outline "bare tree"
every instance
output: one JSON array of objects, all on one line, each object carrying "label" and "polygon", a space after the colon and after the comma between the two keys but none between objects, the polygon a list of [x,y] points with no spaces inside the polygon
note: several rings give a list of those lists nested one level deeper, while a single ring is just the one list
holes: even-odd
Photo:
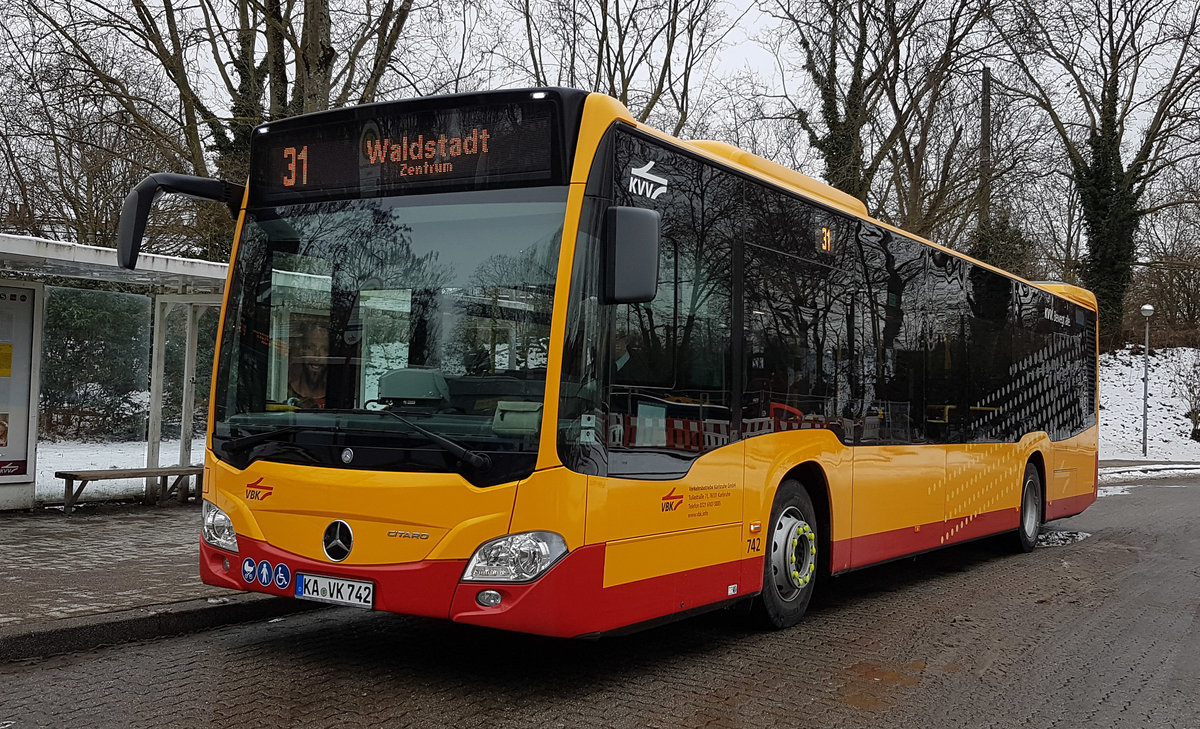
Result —
[{"label": "bare tree", "polygon": [[1191,431],[1189,436],[1192,440],[1200,441],[1200,350],[1193,349],[1177,360],[1174,366],[1172,374],[1172,388],[1177,396],[1182,400],[1187,408],[1186,416],[1191,423]]},{"label": "bare tree", "polygon": [[[0,68],[0,84],[10,92],[0,110],[0,168],[7,183],[5,230],[96,245],[111,245],[121,198],[126,190],[140,179],[147,165],[175,171],[180,139],[159,139],[149,144],[137,131],[125,109],[113,98],[95,90],[91,84],[93,76],[69,62],[55,36],[36,36],[31,20],[10,7],[0,37],[0,45],[5,51]],[[127,67],[116,45],[94,47],[91,52],[109,75],[124,75],[126,88],[142,99],[162,95],[164,79],[151,71]],[[195,227],[195,207],[179,200],[174,213],[157,218],[153,232],[172,252]]]},{"label": "bare tree", "polygon": [[414,8],[405,26],[402,52],[395,54],[389,63],[389,73],[381,80],[380,97],[421,96],[472,91],[507,82],[497,70],[507,64],[499,47],[517,35],[511,24],[496,21],[497,7],[486,0],[447,0],[421,8]]},{"label": "bare tree", "polygon": [[[781,118],[800,126],[824,161],[824,177],[829,183],[867,203],[878,174],[891,163],[901,162],[890,187],[899,186],[910,211],[904,216],[911,220],[918,207],[916,198],[930,194],[919,182],[905,181],[904,156],[909,156],[909,172],[919,150],[947,131],[943,124],[937,135],[929,135],[953,95],[952,80],[974,66],[979,49],[973,40],[984,18],[980,6],[969,0],[888,0],[882,4],[863,0],[770,0],[762,3],[762,10],[778,20],[780,33],[769,46],[778,58],[783,84],[778,98]],[[951,139],[947,151],[959,155],[959,143]],[[909,149],[897,149],[903,138]],[[960,184],[960,180],[947,179],[947,184]],[[928,181],[927,169],[919,172]]]},{"label": "bare tree", "polygon": [[1007,87],[1010,92],[1021,94],[1044,111],[1070,161],[1072,179],[1081,199],[1089,248],[1083,271],[1083,282],[1098,294],[1102,334],[1111,347],[1120,339],[1123,304],[1135,257],[1135,236],[1141,218],[1158,208],[1142,204],[1148,185],[1166,170],[1200,154],[1191,133],[1196,122],[1195,104],[1200,85],[1200,5],[1169,0],[1092,0],[1083,3],[1060,0],[1014,0],[997,6],[992,22],[1008,47],[1006,59],[1022,80]]},{"label": "bare tree", "polygon": [[[135,177],[150,171],[172,171],[237,180],[247,176],[249,139],[254,127],[273,118],[347,104],[375,101],[382,90],[399,88],[396,69],[404,65],[405,29],[412,14],[428,9],[414,7],[414,0],[360,3],[310,0],[300,3],[275,0],[199,0],[194,4],[168,0],[153,5],[141,0],[69,0],[58,4],[20,0],[5,7],[5,43],[10,49],[38,49],[40,60],[23,62],[23,80],[36,79],[40,89],[93,102],[93,115],[119,124],[134,142],[128,150],[111,150],[124,158]],[[228,254],[229,222],[218,209],[196,208],[191,247],[220,259]],[[22,142],[5,137],[5,152],[15,180],[30,180],[33,148],[41,144],[41,154],[62,157],[54,141],[27,135]],[[42,114],[37,123],[50,130],[70,126]],[[64,104],[36,101],[48,113],[69,113]],[[108,237],[115,227],[114,207],[105,209]],[[57,80],[37,69],[70,71]],[[81,179],[65,165],[62,172],[68,182]],[[118,197],[132,185],[123,181],[113,186]],[[147,246],[160,251],[164,241],[152,236]],[[89,132],[93,146],[107,137]]]},{"label": "bare tree", "polygon": [[509,0],[523,32],[520,52],[510,52],[508,71],[536,86],[562,85],[609,94],[625,104],[639,121],[654,123],[677,136],[690,127],[708,79],[711,64],[733,25],[721,0],[541,0]]},{"label": "bare tree", "polygon": [[[1130,285],[1125,313],[1126,330],[1142,327],[1142,318],[1138,311],[1142,304],[1149,303],[1156,307],[1152,323],[1155,329],[1155,340],[1165,345],[1192,346],[1199,343],[1195,339],[1200,329],[1200,242],[1195,233],[1200,223],[1200,205],[1180,205],[1164,209],[1144,220],[1138,231],[1138,247],[1141,252]],[[1159,191],[1151,189],[1148,194],[1151,200],[1175,197],[1179,191],[1170,189]]]}]

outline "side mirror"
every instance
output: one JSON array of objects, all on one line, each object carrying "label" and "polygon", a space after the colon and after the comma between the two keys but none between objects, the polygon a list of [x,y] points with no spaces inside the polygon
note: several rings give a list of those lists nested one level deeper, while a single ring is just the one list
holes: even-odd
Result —
[{"label": "side mirror", "polygon": [[131,270],[135,268],[151,207],[157,196],[163,192],[179,193],[193,198],[223,202],[229,207],[231,214],[236,219],[244,193],[243,186],[215,179],[169,173],[156,173],[145,177],[127,196],[122,207],[119,222],[117,239],[118,263],[123,268]]},{"label": "side mirror", "polygon": [[603,292],[603,304],[644,303],[653,300],[657,293],[660,229],[660,215],[657,211],[641,208],[614,206],[607,209],[605,223],[605,252]]}]

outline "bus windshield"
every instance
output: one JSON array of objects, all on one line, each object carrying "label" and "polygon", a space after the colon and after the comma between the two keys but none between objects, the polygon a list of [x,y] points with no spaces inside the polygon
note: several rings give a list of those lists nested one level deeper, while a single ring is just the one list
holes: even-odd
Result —
[{"label": "bus windshield", "polygon": [[[458,471],[477,484],[512,480],[532,471],[540,426],[558,252],[566,205],[566,188],[557,186],[327,201],[248,210],[234,267],[218,364],[213,446],[217,456],[240,467],[254,460],[385,470]],[[464,461],[446,441],[489,458]]]}]

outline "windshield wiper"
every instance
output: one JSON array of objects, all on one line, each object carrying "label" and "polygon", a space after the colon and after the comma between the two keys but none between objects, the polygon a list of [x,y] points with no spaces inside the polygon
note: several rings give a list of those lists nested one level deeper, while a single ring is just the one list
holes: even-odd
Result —
[{"label": "windshield wiper", "polygon": [[224,449],[228,452],[235,454],[245,451],[260,443],[270,440],[278,436],[311,429],[299,426],[285,426],[275,429],[243,436],[231,438],[222,444]]},{"label": "windshield wiper", "polygon": [[486,454],[473,451],[442,435],[418,425],[406,418],[396,413],[386,409],[376,410],[364,408],[349,408],[345,409],[299,409],[295,412],[306,413],[347,414],[376,414],[389,416],[400,421],[414,431],[424,436],[470,467],[480,471],[488,470],[492,466],[490,457]]}]

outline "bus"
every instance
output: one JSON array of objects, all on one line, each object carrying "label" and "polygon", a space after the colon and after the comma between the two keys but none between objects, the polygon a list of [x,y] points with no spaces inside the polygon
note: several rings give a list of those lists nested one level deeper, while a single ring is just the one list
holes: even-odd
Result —
[{"label": "bus", "polygon": [[1043,522],[1080,513],[1097,498],[1097,299],[1074,285],[1029,282],[871,218],[860,201],[796,172],[721,142],[678,140],[638,122],[618,101],[603,94],[546,88],[481,92],[372,104],[271,121],[253,132],[247,184],[169,174],[151,175],[129,194],[121,214],[119,261],[133,268],[154,197],[167,191],[226,203],[238,220],[216,354],[204,470],[200,574],[209,585],[560,637],[614,634],[721,607],[743,607],[769,629],[796,625],[819,584],[848,571],[992,535],[1031,551]]}]

